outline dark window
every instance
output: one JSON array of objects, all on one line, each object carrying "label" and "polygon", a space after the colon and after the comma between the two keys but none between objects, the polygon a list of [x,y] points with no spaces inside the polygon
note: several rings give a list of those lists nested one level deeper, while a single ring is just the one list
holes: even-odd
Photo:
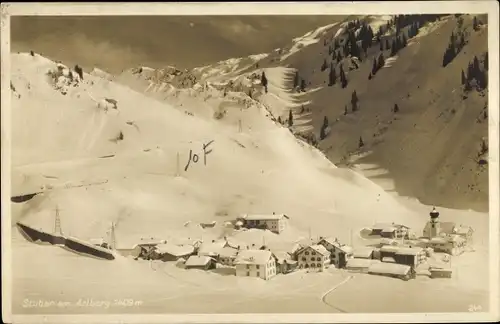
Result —
[{"label": "dark window", "polygon": [[314,268],[315,266],[314,262],[313,264],[312,262],[311,267]]},{"label": "dark window", "polygon": [[309,252],[305,252],[305,255],[309,255]]},{"label": "dark window", "polygon": [[302,261],[306,261],[306,258],[304,257],[303,256]]},{"label": "dark window", "polygon": [[260,269],[260,266],[258,265],[256,265],[256,269]]},{"label": "dark window", "polygon": [[315,255],[316,255],[316,251],[315,253],[314,251],[310,254]]},{"label": "dark window", "polygon": [[257,277],[260,277],[260,272],[257,272]]},{"label": "dark window", "polygon": [[319,269],[321,266],[321,264],[318,263],[317,266]]}]

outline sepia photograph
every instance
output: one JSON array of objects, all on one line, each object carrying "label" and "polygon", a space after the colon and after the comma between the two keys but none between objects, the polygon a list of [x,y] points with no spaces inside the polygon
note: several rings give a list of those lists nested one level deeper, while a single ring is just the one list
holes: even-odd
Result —
[{"label": "sepia photograph", "polygon": [[5,322],[112,322],[115,315],[123,322],[358,322],[391,321],[391,314],[401,316],[397,321],[499,321],[499,195],[498,5],[497,1],[381,2],[345,3],[64,3],[2,4],[2,312]]}]

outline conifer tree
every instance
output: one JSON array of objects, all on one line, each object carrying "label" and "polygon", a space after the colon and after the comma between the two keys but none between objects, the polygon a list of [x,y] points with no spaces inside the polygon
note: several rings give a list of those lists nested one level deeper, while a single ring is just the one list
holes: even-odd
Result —
[{"label": "conifer tree", "polygon": [[348,82],[342,65],[340,65],[340,75],[341,87],[344,88],[347,86]]},{"label": "conifer tree", "polygon": [[267,85],[268,85],[268,81],[264,71],[263,70],[261,77],[261,84],[264,86],[266,94],[268,92]]},{"label": "conifer tree", "polygon": [[348,113],[348,109],[346,104],[345,106],[344,115],[347,115]]},{"label": "conifer tree", "polygon": [[289,110],[288,126],[291,127],[293,126],[293,117],[292,110]]},{"label": "conifer tree", "polygon": [[352,111],[354,112],[358,110],[358,101],[359,101],[355,90],[354,90],[351,97]]},{"label": "conifer tree", "polygon": [[467,79],[463,70],[461,72],[461,84],[464,85],[466,84],[464,83],[468,80]]},{"label": "conifer tree", "polygon": [[361,148],[365,145],[364,144],[362,137],[360,136],[359,140],[358,147]]},{"label": "conifer tree", "polygon": [[395,104],[394,107],[393,111],[396,113],[399,112],[399,108],[397,104]]},{"label": "conifer tree", "polygon": [[305,91],[306,85],[306,81],[303,79],[301,79],[301,91],[305,92],[306,90]]},{"label": "conifer tree", "polygon": [[331,65],[330,63],[329,81],[328,86],[333,86],[336,82],[336,73],[335,68],[332,61]]}]

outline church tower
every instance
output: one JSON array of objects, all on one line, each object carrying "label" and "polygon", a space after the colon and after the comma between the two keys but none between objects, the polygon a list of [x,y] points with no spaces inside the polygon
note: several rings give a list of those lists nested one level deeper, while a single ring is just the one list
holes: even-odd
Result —
[{"label": "church tower", "polygon": [[439,212],[433,206],[433,210],[429,214],[431,219],[430,220],[429,239],[430,239],[434,237],[438,237],[441,231],[439,217]]}]

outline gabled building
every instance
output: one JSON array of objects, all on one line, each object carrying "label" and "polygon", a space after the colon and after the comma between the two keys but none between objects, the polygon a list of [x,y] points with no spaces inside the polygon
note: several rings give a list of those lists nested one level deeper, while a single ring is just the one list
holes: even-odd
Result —
[{"label": "gabled building", "polygon": [[266,229],[279,234],[285,230],[287,221],[290,218],[284,214],[274,214],[274,213],[270,215],[244,215],[239,219],[244,221],[244,227],[251,228]]},{"label": "gabled building", "polygon": [[298,262],[297,261],[292,259],[290,254],[286,252],[280,252],[273,252],[274,257],[275,257],[277,269],[277,273],[286,274],[292,272],[296,270],[298,266]]},{"label": "gabled building", "polygon": [[276,264],[275,259],[270,251],[266,250],[241,250],[238,254],[235,261],[236,275],[239,276],[256,277],[261,278],[265,280],[269,280],[277,274]]},{"label": "gabled building", "polygon": [[158,259],[160,259],[163,261],[176,261],[182,258],[183,259],[187,260],[191,255],[195,254],[195,250],[193,246],[189,245],[177,245],[170,243],[165,243],[163,244],[159,244],[155,247],[154,252],[158,255]]},{"label": "gabled building", "polygon": [[340,268],[345,268],[346,264],[347,264],[347,260],[353,257],[353,249],[349,246],[341,243],[335,238],[320,238],[318,244],[324,246],[330,253],[330,257],[331,263],[335,265],[335,267]]},{"label": "gabled building", "polygon": [[395,239],[400,238],[405,238],[409,236],[409,232],[410,228],[407,226],[401,224],[397,224],[393,222],[394,223],[377,223],[372,226],[372,235],[378,235],[385,238]]},{"label": "gabled building", "polygon": [[440,237],[434,237],[428,241],[427,246],[431,248],[436,252],[441,252],[446,253],[452,255],[458,255],[464,252],[466,245],[466,240],[462,236],[458,235],[447,235]]},{"label": "gabled building", "polygon": [[187,269],[191,269],[208,270],[216,268],[216,263],[215,261],[212,257],[206,256],[193,255],[189,257],[185,263],[185,268]]},{"label": "gabled building", "polygon": [[394,257],[396,263],[401,264],[408,265],[414,269],[421,264],[425,262],[426,258],[426,253],[424,249],[420,247],[401,247],[395,252]]},{"label": "gabled building", "polygon": [[234,266],[239,250],[228,246],[221,249],[218,254],[217,259],[220,264],[228,266]]},{"label": "gabled building", "polygon": [[306,269],[313,270],[322,271],[329,267],[330,263],[330,252],[323,246],[318,244],[305,247],[297,252],[298,266],[301,269]]},{"label": "gabled building", "polygon": [[219,253],[220,250],[225,247],[228,246],[228,242],[225,240],[213,240],[210,242],[204,242],[199,246],[198,251],[198,255],[205,256],[216,257]]}]

